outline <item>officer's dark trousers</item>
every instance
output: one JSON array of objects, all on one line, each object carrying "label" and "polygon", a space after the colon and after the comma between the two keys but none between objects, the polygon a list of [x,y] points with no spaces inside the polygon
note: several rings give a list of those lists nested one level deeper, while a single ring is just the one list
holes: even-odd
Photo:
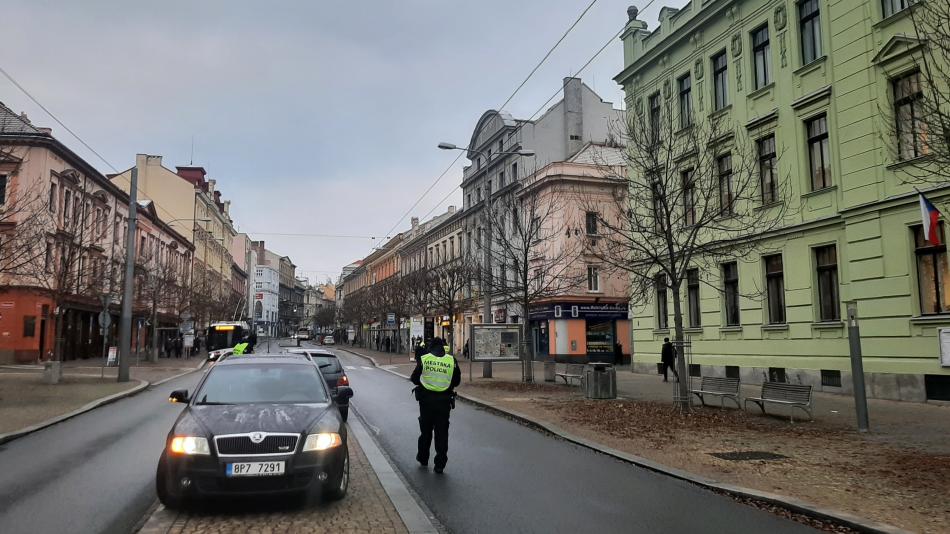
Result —
[{"label": "officer's dark trousers", "polygon": [[420,415],[419,420],[421,433],[418,442],[417,460],[427,462],[429,458],[430,448],[434,433],[436,455],[434,459],[435,467],[445,467],[447,460],[449,417],[451,408],[448,399],[433,399],[420,402]]}]

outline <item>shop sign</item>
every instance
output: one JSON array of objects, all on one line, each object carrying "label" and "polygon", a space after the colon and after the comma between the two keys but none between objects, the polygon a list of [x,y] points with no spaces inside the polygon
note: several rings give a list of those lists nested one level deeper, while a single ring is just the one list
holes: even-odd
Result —
[{"label": "shop sign", "polygon": [[507,317],[507,308],[500,308],[495,310],[494,310],[493,314],[494,318],[494,323],[499,323],[501,324],[506,323]]},{"label": "shop sign", "polygon": [[561,303],[531,310],[531,319],[557,318],[588,318],[611,319],[628,319],[628,304],[581,304]]},{"label": "shop sign", "polygon": [[3,301],[5,302],[0,302],[0,308],[4,308],[8,309],[14,307],[14,302],[10,301]]}]

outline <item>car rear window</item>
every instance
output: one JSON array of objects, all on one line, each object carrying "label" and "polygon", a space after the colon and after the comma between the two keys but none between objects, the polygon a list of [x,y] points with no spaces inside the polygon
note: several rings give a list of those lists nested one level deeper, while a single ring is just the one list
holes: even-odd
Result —
[{"label": "car rear window", "polygon": [[319,366],[322,372],[329,373],[337,373],[343,370],[338,359],[334,356],[314,355],[313,358],[314,362]]},{"label": "car rear window", "polygon": [[313,366],[307,365],[266,363],[262,364],[220,365],[212,368],[201,388],[195,396],[196,404],[240,404],[263,403],[286,404],[321,403],[328,401],[322,378]]}]

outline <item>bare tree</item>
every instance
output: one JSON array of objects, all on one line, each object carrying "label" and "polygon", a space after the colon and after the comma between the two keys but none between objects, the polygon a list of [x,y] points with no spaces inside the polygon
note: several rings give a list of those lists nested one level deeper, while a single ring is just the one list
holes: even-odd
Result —
[{"label": "bare tree", "polygon": [[46,207],[45,182],[38,180],[28,185],[19,172],[24,162],[17,154],[15,149],[8,147],[0,147],[0,275],[16,273],[28,265],[42,259],[43,250],[33,245],[45,238],[46,222],[43,212]]},{"label": "bare tree", "polygon": [[313,317],[313,324],[320,328],[325,329],[334,326],[337,312],[335,304],[330,304],[317,309],[317,310]]},{"label": "bare tree", "polygon": [[[449,328],[450,336],[454,338],[455,317],[466,298],[465,291],[477,277],[479,272],[474,258],[466,252],[425,272],[425,280],[419,285],[424,288],[430,310],[440,315],[449,316]],[[454,339],[447,340],[451,347],[455,346]]]},{"label": "bare tree", "polygon": [[179,288],[184,285],[183,273],[173,259],[172,252],[160,253],[160,247],[154,247],[138,256],[136,267],[140,300],[149,309],[151,320],[151,351],[149,357],[150,361],[157,361],[159,349],[159,322],[158,317],[160,312],[170,310],[176,311],[176,303],[182,292]]},{"label": "bare tree", "polygon": [[[566,237],[569,222],[565,212],[565,187],[552,178],[540,177],[535,173],[511,192],[500,196],[491,207],[484,210],[484,217],[491,217],[490,253],[493,272],[482,278],[488,282],[490,291],[507,302],[517,304],[521,311],[521,323],[528,326],[531,308],[541,301],[560,296],[577,288],[586,276],[576,262],[581,249],[577,241]],[[527,351],[523,351],[523,381],[532,382],[534,347],[528,335]]]},{"label": "bare tree", "polygon": [[918,71],[888,73],[893,75],[890,107],[881,110],[887,124],[887,142],[894,161],[908,162],[900,169],[907,183],[927,185],[945,185],[950,177],[950,3],[943,1],[920,1],[908,8],[917,43],[909,45],[918,67]]},{"label": "bare tree", "polygon": [[[691,123],[691,117],[674,117],[669,104],[644,113],[639,109],[628,114],[628,119],[617,134],[623,160],[620,166],[600,162],[603,173],[618,189],[608,210],[601,200],[586,209],[596,214],[600,237],[588,250],[608,268],[626,273],[630,278],[632,302],[648,303],[657,295],[664,299],[658,306],[658,328],[665,328],[667,319],[665,294],[672,293],[675,343],[682,348],[684,327],[681,289],[692,269],[700,276],[718,273],[722,263],[741,260],[763,245],[759,238],[780,227],[798,208],[792,205],[790,181],[779,176],[780,151],[775,145],[774,137],[764,134],[753,140],[726,118]],[[689,409],[686,361],[680,356],[677,360],[678,375],[684,378],[679,385],[679,407],[684,411]]]}]

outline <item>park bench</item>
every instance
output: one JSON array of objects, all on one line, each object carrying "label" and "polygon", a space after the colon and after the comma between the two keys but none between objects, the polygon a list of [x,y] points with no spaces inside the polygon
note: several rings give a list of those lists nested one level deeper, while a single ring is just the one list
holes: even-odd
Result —
[{"label": "park bench", "polygon": [[557,364],[560,366],[560,370],[555,369],[555,378],[560,377],[564,380],[565,384],[569,384],[572,381],[576,380],[579,386],[583,377],[585,365],[583,364],[569,364]]},{"label": "park bench", "polygon": [[[777,382],[763,382],[760,397],[750,397],[745,400],[746,407],[750,401],[758,404],[764,415],[766,413],[765,404],[769,403],[797,408],[808,414],[810,420],[814,419],[811,412],[812,396],[812,385],[800,385]],[[794,420],[790,411],[790,421]]]},{"label": "park bench", "polygon": [[720,398],[721,407],[724,407],[724,399],[729,398],[735,402],[738,408],[742,408],[739,401],[740,383],[739,379],[733,378],[702,376],[701,383],[699,389],[694,389],[690,392],[699,398],[703,406],[705,406],[705,396],[709,395],[716,396]]}]

